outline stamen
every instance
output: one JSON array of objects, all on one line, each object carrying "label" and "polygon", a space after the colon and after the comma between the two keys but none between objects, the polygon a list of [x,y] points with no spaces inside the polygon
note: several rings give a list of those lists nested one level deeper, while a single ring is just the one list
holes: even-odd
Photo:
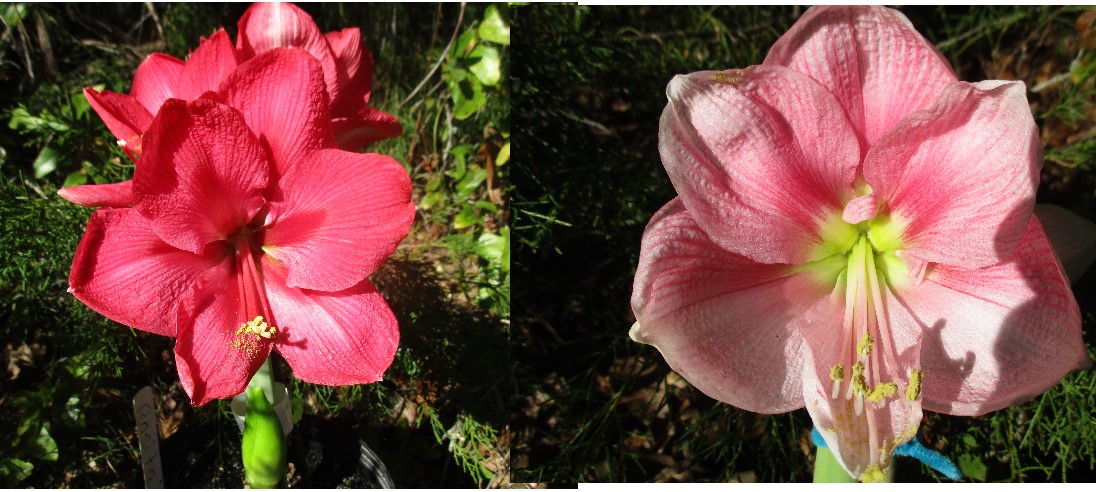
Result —
[{"label": "stamen", "polygon": [[897,384],[890,382],[885,383],[881,383],[874,388],[868,396],[868,399],[875,403],[879,403],[884,401],[884,398],[891,396],[897,392]]},{"label": "stamen", "polygon": [[834,382],[831,398],[836,400],[839,397],[841,381],[842,381],[844,375],[843,366],[840,364],[836,364],[831,368],[830,375],[831,378]]},{"label": "stamen", "polygon": [[866,357],[870,356],[873,344],[873,340],[870,333],[865,332],[863,336],[858,343],[856,348],[857,352]]},{"label": "stamen", "polygon": [[915,369],[910,369],[910,380],[906,392],[906,399],[910,401],[916,401],[920,393],[923,375],[923,371]]}]

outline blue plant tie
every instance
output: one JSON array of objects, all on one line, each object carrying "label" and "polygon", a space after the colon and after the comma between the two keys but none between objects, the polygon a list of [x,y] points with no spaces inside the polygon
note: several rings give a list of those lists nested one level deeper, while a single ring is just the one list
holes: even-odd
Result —
[{"label": "blue plant tie", "polygon": [[[942,454],[926,447],[921,443],[919,431],[912,440],[896,448],[893,454],[897,456],[908,456],[918,460],[952,480],[957,481],[963,479],[962,474],[956,465]],[[816,446],[823,448],[829,448],[817,429],[812,429],[811,435],[812,441]]]}]

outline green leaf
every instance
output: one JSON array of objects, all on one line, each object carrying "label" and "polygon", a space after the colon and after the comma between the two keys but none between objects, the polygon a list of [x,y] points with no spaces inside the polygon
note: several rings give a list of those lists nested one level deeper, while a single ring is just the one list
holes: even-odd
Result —
[{"label": "green leaf", "polygon": [[454,217],[454,228],[459,229],[468,228],[481,222],[473,207],[465,205],[461,212]]},{"label": "green leaf", "polygon": [[34,466],[33,464],[16,458],[4,459],[1,467],[4,476],[13,478],[14,480],[6,483],[13,484],[23,480],[28,477],[33,470]]},{"label": "green leaf", "polygon": [[504,228],[500,230],[501,235],[489,233],[482,234],[477,240],[476,250],[477,254],[492,264],[497,266],[504,271],[509,272],[510,268],[510,232],[509,228]]},{"label": "green leaf", "polygon": [[418,205],[420,209],[424,210],[428,210],[441,201],[444,197],[444,193],[441,191],[434,191],[426,194],[420,201]]},{"label": "green leaf", "polygon": [[486,179],[487,175],[485,169],[478,166],[473,166],[465,176],[457,183],[456,190],[458,196],[464,197],[472,195]]},{"label": "green leaf", "polygon": [[453,179],[461,179],[467,173],[467,156],[471,153],[474,148],[468,144],[462,144],[453,148],[450,153],[454,158],[455,168],[447,171],[443,173]]},{"label": "green leaf", "polygon": [[508,140],[505,145],[501,148],[496,157],[495,164],[500,167],[504,165],[509,161],[510,155],[510,143]]},{"label": "green leaf", "polygon": [[47,426],[43,425],[40,429],[39,433],[34,442],[37,449],[37,458],[48,461],[56,461],[58,458],[58,449],[56,443],[49,433]]},{"label": "green leaf", "polygon": [[81,118],[90,108],[90,104],[82,91],[73,94],[70,98],[71,105],[75,113],[74,118]]},{"label": "green leaf", "polygon": [[489,86],[495,86],[499,81],[501,77],[500,62],[500,57],[497,49],[488,46],[478,45],[469,55],[469,59],[478,59],[468,69],[477,77],[482,84]]},{"label": "green leaf", "polygon": [[494,5],[490,5],[486,9],[483,20],[478,29],[478,34],[481,39],[499,44],[506,45],[510,45],[510,28],[507,22],[503,18],[498,8]]},{"label": "green leaf", "polygon": [[25,107],[20,106],[14,109],[11,113],[11,118],[9,121],[9,128],[25,133],[67,132],[69,129],[68,125],[64,124],[48,113],[44,113],[40,116],[31,115]]},{"label": "green leaf", "polygon": [[441,180],[436,177],[429,180],[426,184],[424,188],[425,192],[430,192],[435,191],[439,188],[441,184]]},{"label": "green leaf", "polygon": [[42,178],[56,170],[61,156],[59,151],[51,147],[45,147],[40,152],[33,164],[36,178]]},{"label": "green leaf", "polygon": [[492,203],[488,201],[484,200],[478,200],[473,204],[477,209],[485,211],[494,214],[498,214],[499,212],[498,208]]},{"label": "green leaf", "polygon": [[461,34],[451,49],[449,55],[452,60],[462,58],[472,50],[476,43],[475,29],[470,27]]},{"label": "green leaf", "polygon": [[454,105],[454,117],[460,120],[468,119],[486,104],[486,97],[482,85],[477,78],[465,70],[461,69],[450,70],[448,83]]},{"label": "green leaf", "polygon": [[964,454],[959,457],[958,464],[963,474],[977,481],[985,481],[987,471],[987,467],[980,458],[969,454]]},{"label": "green leaf", "polygon": [[67,188],[73,186],[82,185],[87,183],[88,178],[86,174],[78,171],[70,173],[66,178],[61,188]]}]

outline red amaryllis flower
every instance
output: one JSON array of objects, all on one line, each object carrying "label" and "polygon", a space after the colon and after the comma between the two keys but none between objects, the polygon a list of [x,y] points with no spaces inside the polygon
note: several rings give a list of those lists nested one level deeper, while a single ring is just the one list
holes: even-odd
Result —
[{"label": "red amaryllis flower", "polygon": [[[301,380],[328,385],[362,384],[377,381],[392,361],[398,342],[398,327],[392,311],[367,278],[407,234],[414,216],[409,175],[390,157],[323,148],[331,140],[327,119],[316,125],[316,99],[309,106],[296,95],[242,94],[228,91],[226,100],[257,98],[268,102],[244,112],[204,97],[189,103],[172,98],[166,101],[144,135],[144,152],[132,183],[134,208],[101,208],[93,214],[75,255],[69,291],[91,308],[116,321],[149,332],[178,338],[175,353],[181,383],[196,405],[239,394],[272,350],[280,352]],[[267,83],[253,86],[252,91],[279,90],[271,85],[284,77],[299,77],[279,62],[254,75]],[[272,56],[295,58],[292,50],[277,50]],[[257,120],[265,125],[259,139],[252,131]]]},{"label": "red amaryllis flower", "polygon": [[309,14],[291,3],[254,3],[238,21],[237,55],[241,61],[277,47],[301,47],[319,60],[322,66],[331,103],[332,122],[339,147],[354,151],[369,143],[400,135],[403,129],[396,118],[368,105],[371,95],[373,59],[370,50],[365,46],[359,28],[347,28],[322,34]]},{"label": "red amaryllis flower", "polygon": [[[273,148],[276,172],[287,165],[284,160],[293,156],[283,156],[288,136],[302,132],[316,148],[334,147],[334,143],[322,70],[318,61],[301,49],[278,49],[256,57],[237,67],[226,34],[219,32],[204,42],[182,69],[178,78],[181,83],[171,92],[146,80],[155,77],[144,70],[151,64],[164,67],[170,66],[165,57],[151,57],[138,70],[132,94],[126,95],[104,91],[99,93],[86,88],[85,93],[113,133],[121,139],[124,147],[133,152],[141,152],[144,146],[142,135],[167,97],[189,100],[203,94],[240,110],[253,134]],[[59,194],[68,201],[84,206],[131,206],[135,203],[131,180],[113,184],[74,186],[60,190]],[[214,80],[220,80],[216,93],[203,89]],[[200,78],[199,74],[225,74]]]},{"label": "red amaryllis flower", "polygon": [[229,78],[238,66],[259,55],[278,47],[302,48],[319,61],[323,74],[324,86],[328,92],[332,122],[338,145],[343,149],[355,151],[367,144],[399,135],[403,130],[397,119],[368,105],[371,94],[373,60],[371,53],[365,46],[358,27],[322,34],[309,15],[292,4],[254,4],[239,21],[240,33],[236,49],[225,31],[219,30],[207,39],[203,38],[185,62],[164,53],[154,53],[138,66],[129,95],[85,88],[86,97],[125,150],[138,156],[141,152],[141,136],[163,103],[169,98],[192,100],[209,91],[224,92]]}]

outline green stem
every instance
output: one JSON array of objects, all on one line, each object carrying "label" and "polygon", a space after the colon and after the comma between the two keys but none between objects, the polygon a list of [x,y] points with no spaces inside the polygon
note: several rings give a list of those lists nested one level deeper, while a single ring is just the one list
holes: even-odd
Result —
[{"label": "green stem", "polygon": [[814,483],[857,483],[858,481],[849,475],[829,450],[826,448],[819,447],[817,449],[813,480]]},{"label": "green stem", "polygon": [[248,383],[248,390],[255,388],[262,388],[268,401],[273,404],[275,400],[273,372],[271,358],[269,356],[256,373]]}]

